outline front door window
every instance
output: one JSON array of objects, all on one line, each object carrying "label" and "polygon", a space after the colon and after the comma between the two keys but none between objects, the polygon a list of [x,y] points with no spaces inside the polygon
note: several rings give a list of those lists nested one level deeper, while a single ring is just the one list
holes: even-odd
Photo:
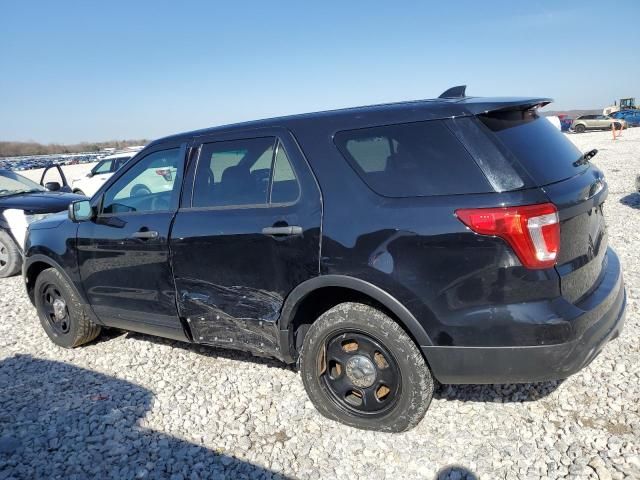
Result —
[{"label": "front door window", "polygon": [[180,161],[180,148],[154,152],[139,161],[107,190],[104,196],[102,214],[112,214],[153,212],[169,210],[176,200],[176,178]]}]

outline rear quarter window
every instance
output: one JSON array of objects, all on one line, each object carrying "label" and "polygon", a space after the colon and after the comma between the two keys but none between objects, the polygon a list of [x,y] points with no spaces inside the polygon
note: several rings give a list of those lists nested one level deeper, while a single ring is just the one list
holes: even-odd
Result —
[{"label": "rear quarter window", "polygon": [[517,161],[526,171],[538,187],[564,180],[573,176],[588,168],[588,164],[578,164],[577,160],[581,158],[582,154],[574,144],[564,134],[545,119],[539,116],[535,110],[510,110],[482,115],[478,117],[481,121],[515,157]]},{"label": "rear quarter window", "polygon": [[433,121],[398,124],[338,132],[334,138],[337,148],[366,184],[378,194],[389,197],[427,196],[492,192],[494,191],[472,157],[442,121]]}]

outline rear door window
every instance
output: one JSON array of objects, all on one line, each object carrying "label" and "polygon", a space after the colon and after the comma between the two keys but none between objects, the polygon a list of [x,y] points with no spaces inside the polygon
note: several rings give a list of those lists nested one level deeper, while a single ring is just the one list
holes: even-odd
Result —
[{"label": "rear door window", "polygon": [[225,141],[203,144],[197,165],[192,202],[192,207],[212,207],[268,204],[268,191],[275,141],[274,137],[259,138]]},{"label": "rear door window", "polygon": [[494,192],[493,189],[472,157],[442,121],[428,121],[393,125],[338,132],[335,136],[335,145],[368,186],[378,194],[390,197],[405,197]]},{"label": "rear door window", "polygon": [[192,207],[212,207],[265,206],[269,204],[294,204],[300,196],[300,187],[296,175],[282,143],[276,137],[265,137],[224,141],[203,144],[196,169],[192,201]]},{"label": "rear door window", "polygon": [[566,136],[549,122],[539,116],[535,110],[510,110],[499,112],[494,112],[478,116],[481,121],[515,157],[519,164],[525,169],[536,185],[541,186],[564,180],[573,176],[588,168],[588,164],[582,164],[578,161],[582,155],[580,151]]},{"label": "rear door window", "polygon": [[300,194],[300,188],[296,176],[284,147],[281,143],[278,143],[274,163],[271,196],[271,204],[277,204],[292,203],[296,201]]}]

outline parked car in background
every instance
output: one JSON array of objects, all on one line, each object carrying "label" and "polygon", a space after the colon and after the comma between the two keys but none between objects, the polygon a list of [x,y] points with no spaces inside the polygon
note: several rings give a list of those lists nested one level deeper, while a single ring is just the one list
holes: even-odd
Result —
[{"label": "parked car in background", "polygon": [[608,243],[603,207],[609,189],[601,171],[589,161],[597,151],[582,153],[550,122],[539,116],[536,109],[551,102],[545,98],[467,98],[458,86],[437,99],[329,111],[237,124],[180,134],[154,141],[104,184],[91,199],[72,203],[67,217],[55,216],[32,224],[28,230],[23,274],[27,292],[52,342],[68,349],[93,340],[105,325],[189,342],[243,350],[297,364],[310,400],[323,415],[355,427],[394,432],[413,428],[427,412],[436,381],[453,384],[538,382],[566,378],[589,364],[623,328],[626,297],[620,262]]},{"label": "parked car in background", "polygon": [[0,170],[0,278],[8,277],[19,272],[22,264],[22,252],[27,226],[34,221],[44,218],[53,213],[66,210],[69,204],[84,197],[60,191],[60,185],[54,182],[50,182],[46,184],[52,191],[10,170]]},{"label": "parked car in background", "polygon": [[73,179],[71,182],[71,188],[74,193],[91,197],[113,174],[130,160],[134,156],[136,152],[125,152],[107,156],[100,160],[84,177]]},{"label": "parked car in background", "polygon": [[613,124],[616,129],[622,129],[627,128],[626,122],[622,119],[616,119],[609,116],[601,115],[585,115],[578,117],[572,122],[571,129],[578,134],[590,130],[598,130],[611,129]]},{"label": "parked car in background", "polygon": [[610,115],[610,117],[621,120],[625,121],[629,127],[636,127],[640,126],[640,110],[635,109],[633,110],[627,110],[615,112]]}]

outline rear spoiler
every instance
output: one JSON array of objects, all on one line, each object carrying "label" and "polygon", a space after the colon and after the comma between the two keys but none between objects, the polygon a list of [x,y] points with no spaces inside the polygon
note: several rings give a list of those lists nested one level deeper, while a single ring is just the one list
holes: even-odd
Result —
[{"label": "rear spoiler", "polygon": [[550,98],[505,97],[488,98],[482,97],[466,97],[455,103],[463,105],[466,110],[473,115],[477,115],[492,112],[510,110],[525,110],[541,108],[554,101]]},{"label": "rear spoiler", "polygon": [[466,85],[461,85],[450,88],[441,94],[438,98],[445,100],[451,100],[458,104],[464,105],[465,109],[471,114],[476,115],[495,111],[510,110],[526,110],[534,108],[540,108],[554,101],[551,98],[537,97],[471,97],[466,96]]}]

